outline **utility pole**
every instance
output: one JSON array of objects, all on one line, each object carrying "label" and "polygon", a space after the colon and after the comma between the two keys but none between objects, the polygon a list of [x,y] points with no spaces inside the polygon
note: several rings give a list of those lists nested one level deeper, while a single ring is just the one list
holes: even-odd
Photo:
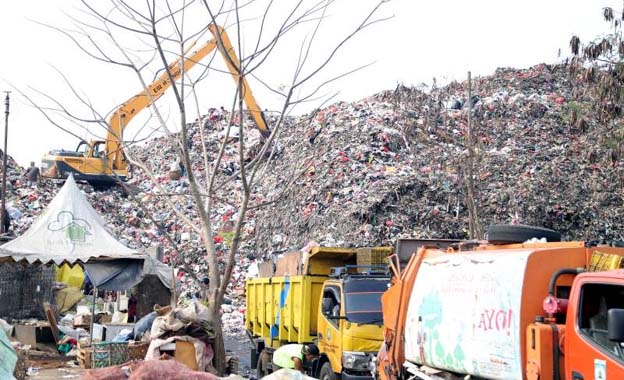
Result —
[{"label": "utility pole", "polygon": [[1,212],[2,217],[1,230],[2,234],[6,233],[4,220],[6,211],[6,190],[7,168],[7,161],[8,153],[7,155],[8,132],[8,127],[9,109],[10,99],[9,97],[10,91],[5,91],[6,95],[5,100],[5,131],[4,142],[3,159],[2,182],[2,189]]}]

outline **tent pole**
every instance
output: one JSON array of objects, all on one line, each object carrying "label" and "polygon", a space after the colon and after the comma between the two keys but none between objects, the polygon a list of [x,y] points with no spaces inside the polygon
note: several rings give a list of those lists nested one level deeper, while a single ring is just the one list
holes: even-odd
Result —
[{"label": "tent pole", "polygon": [[97,291],[97,287],[93,286],[93,302],[91,319],[90,324],[90,344],[93,345],[94,321],[95,317],[96,301]]},{"label": "tent pole", "polygon": [[1,231],[3,234],[8,232],[8,230],[5,230],[4,222],[5,212],[8,219],[9,217],[8,213],[6,210],[6,191],[7,169],[7,150],[8,128],[9,108],[9,104],[10,100],[9,95],[10,91],[3,91],[6,93],[5,104],[5,126],[4,145],[4,149],[2,153],[3,158],[2,175],[2,191],[1,208],[2,222]]},{"label": "tent pole", "polygon": [[174,307],[177,305],[177,295],[175,283],[175,276],[173,267],[171,267],[171,287],[172,295],[171,306]]}]

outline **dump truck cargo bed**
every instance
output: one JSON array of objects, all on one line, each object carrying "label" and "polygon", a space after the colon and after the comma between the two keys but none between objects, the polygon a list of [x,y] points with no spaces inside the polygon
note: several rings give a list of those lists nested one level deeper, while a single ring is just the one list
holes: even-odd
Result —
[{"label": "dump truck cargo bed", "polygon": [[246,328],[251,334],[264,340],[267,347],[277,348],[284,344],[291,343],[311,343],[316,336],[317,332],[317,317],[321,292],[326,276],[303,276],[290,276],[252,279],[247,281],[246,288],[247,315],[245,320]]}]

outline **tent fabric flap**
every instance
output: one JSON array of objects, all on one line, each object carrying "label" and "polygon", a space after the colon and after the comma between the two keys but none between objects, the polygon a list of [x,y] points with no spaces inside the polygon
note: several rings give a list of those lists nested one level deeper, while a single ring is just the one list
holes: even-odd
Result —
[{"label": "tent fabric flap", "polygon": [[92,284],[99,289],[118,291],[124,291],[132,288],[142,281],[144,276],[142,268],[143,264],[142,260],[128,259],[117,259],[119,260],[101,261],[88,263],[84,264],[84,268]]},{"label": "tent fabric flap", "polygon": [[105,221],[91,205],[70,175],[61,189],[45,210],[25,233],[0,247],[0,260],[10,258],[17,262],[24,260],[30,263],[39,262],[45,264],[54,263],[58,265],[65,263],[85,262],[101,259],[114,259],[129,258],[144,259],[144,255],[133,249],[128,248],[113,237],[107,230]]},{"label": "tent fabric flap", "polygon": [[165,264],[150,256],[149,256],[144,260],[143,273],[145,275],[156,275],[164,286],[171,290],[171,285],[173,276],[173,272],[172,268]]}]

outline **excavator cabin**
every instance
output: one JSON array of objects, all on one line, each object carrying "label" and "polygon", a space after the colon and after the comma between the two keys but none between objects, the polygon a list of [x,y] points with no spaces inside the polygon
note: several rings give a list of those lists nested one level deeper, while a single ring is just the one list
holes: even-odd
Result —
[{"label": "excavator cabin", "polygon": [[126,182],[130,177],[127,168],[125,156],[122,152],[123,170],[114,170],[112,165],[108,162],[106,152],[106,142],[102,140],[89,142],[82,140],[74,151],[64,150],[53,150],[44,156],[41,164],[42,176],[48,178],[63,181],[68,177],[71,172],[76,180],[88,182],[96,188],[104,188],[112,186],[118,181]]}]

